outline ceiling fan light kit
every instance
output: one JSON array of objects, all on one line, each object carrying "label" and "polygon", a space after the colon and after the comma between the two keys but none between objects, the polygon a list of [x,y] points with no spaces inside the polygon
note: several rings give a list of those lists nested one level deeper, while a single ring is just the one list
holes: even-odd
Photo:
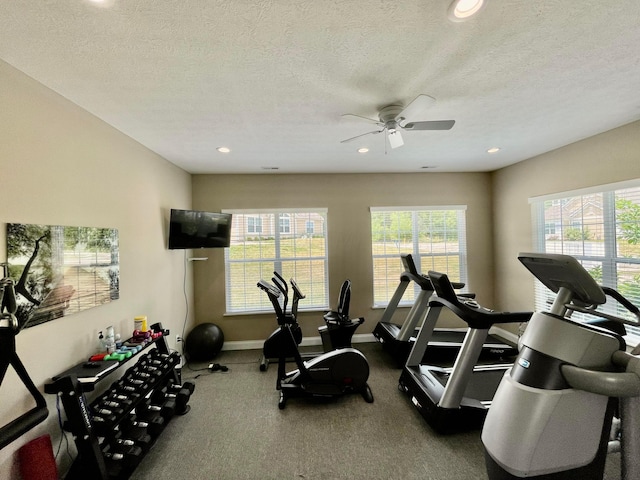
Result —
[{"label": "ceiling fan light kit", "polygon": [[426,109],[435,103],[435,99],[425,94],[421,94],[405,107],[398,105],[390,105],[381,109],[378,114],[379,120],[376,120],[354,114],[343,114],[342,117],[353,117],[375,123],[380,129],[361,134],[341,141],[343,143],[352,141],[366,135],[385,132],[388,142],[392,149],[400,147],[405,144],[401,134],[401,130],[411,131],[416,130],[450,130],[456,122],[452,120],[426,121],[410,121],[414,118],[418,117],[423,114]]},{"label": "ceiling fan light kit", "polygon": [[486,0],[453,0],[447,12],[449,20],[456,22],[462,22],[467,20],[474,16],[482,10],[486,4]]},{"label": "ceiling fan light kit", "polygon": [[392,148],[396,148],[401,146],[405,144],[400,133],[398,130],[388,131],[388,140],[391,147]]}]

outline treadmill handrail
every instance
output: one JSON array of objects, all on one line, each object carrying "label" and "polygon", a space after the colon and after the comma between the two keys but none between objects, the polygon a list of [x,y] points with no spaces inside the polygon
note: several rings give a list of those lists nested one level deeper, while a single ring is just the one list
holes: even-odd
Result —
[{"label": "treadmill handrail", "polygon": [[429,270],[428,274],[435,289],[436,293],[431,298],[429,302],[429,306],[443,306],[449,309],[469,325],[470,328],[483,329],[489,329],[493,324],[502,323],[516,323],[527,322],[534,313],[529,311],[517,312],[506,312],[496,311],[483,307],[474,300],[463,297],[463,302],[455,292],[453,287],[446,274]]},{"label": "treadmill handrail", "polygon": [[401,275],[401,280],[405,278],[410,281],[414,281],[423,290],[433,291],[433,287],[429,278],[419,273],[417,270],[415,263],[411,254],[401,254],[401,259],[404,266],[405,270]]},{"label": "treadmill handrail", "polygon": [[[420,286],[422,290],[434,291],[434,288],[428,275],[425,275],[417,271],[415,263],[411,254],[401,254],[401,258],[402,262],[405,267],[405,271],[401,275],[401,281],[405,279],[410,281],[414,281]],[[461,289],[465,287],[465,283],[461,282],[452,282],[453,288],[457,289]]]}]

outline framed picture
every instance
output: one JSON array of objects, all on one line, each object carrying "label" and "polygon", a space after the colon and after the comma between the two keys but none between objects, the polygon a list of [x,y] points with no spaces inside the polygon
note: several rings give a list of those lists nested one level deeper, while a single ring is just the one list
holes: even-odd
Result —
[{"label": "framed picture", "polygon": [[7,254],[9,266],[9,275],[15,282],[15,290],[18,309],[16,314],[19,324],[27,328],[119,299],[119,265],[118,230],[109,228],[56,226],[7,223]]}]

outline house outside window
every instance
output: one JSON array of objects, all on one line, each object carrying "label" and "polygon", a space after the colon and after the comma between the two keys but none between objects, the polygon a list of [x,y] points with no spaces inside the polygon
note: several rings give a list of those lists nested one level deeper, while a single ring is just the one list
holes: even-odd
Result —
[{"label": "house outside window", "polygon": [[[291,209],[282,210],[253,209],[249,210],[223,210],[233,215],[230,247],[225,248],[225,289],[226,313],[231,314],[239,314],[252,312],[268,312],[273,309],[267,297],[256,285],[259,280],[263,279],[270,282],[274,271],[278,272],[288,281],[293,277],[306,298],[300,302],[299,310],[314,309],[325,310],[329,308],[328,291],[328,261],[326,224],[327,210],[322,208],[306,209]],[[307,233],[313,224],[313,236]]]},{"label": "house outside window", "polygon": [[247,217],[246,222],[247,220],[247,232],[250,233],[261,233],[262,231],[262,222],[260,217]]},{"label": "house outside window", "polygon": [[[563,193],[552,196],[531,198],[534,238],[534,248],[539,252],[567,254],[576,258],[599,284],[616,289],[636,305],[640,306],[640,180]],[[554,298],[554,294],[536,281],[535,301],[537,310],[548,310],[548,302]],[[610,301],[599,309],[616,315],[631,318],[624,309]],[[631,342],[640,341],[640,328],[626,326]],[[559,226],[553,235],[549,235],[548,227],[551,223]]]},{"label": "house outside window", "polygon": [[279,232],[282,233],[290,233],[291,231],[291,224],[290,226],[291,221],[289,217],[289,214],[281,214],[279,217]]}]

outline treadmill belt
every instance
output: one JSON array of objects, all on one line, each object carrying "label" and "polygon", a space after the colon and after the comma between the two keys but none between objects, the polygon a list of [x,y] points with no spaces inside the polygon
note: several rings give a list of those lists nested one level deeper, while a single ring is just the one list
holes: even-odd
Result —
[{"label": "treadmill belt", "polygon": [[[445,342],[452,347],[460,347],[462,344],[467,331],[457,330],[434,330],[430,343],[436,343]],[[488,336],[484,343],[484,348],[507,348],[510,347],[493,335],[488,335]]]},{"label": "treadmill belt", "polygon": [[[484,402],[492,400],[500,382],[507,368],[501,368],[497,369],[481,370],[474,371],[468,384],[465,390],[464,396]],[[431,373],[441,384],[444,388],[450,374],[436,371],[431,371]]]}]

